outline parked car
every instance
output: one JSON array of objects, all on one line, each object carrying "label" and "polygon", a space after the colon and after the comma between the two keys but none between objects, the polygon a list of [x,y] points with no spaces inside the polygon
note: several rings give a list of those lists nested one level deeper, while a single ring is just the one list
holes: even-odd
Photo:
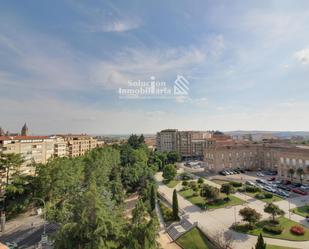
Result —
[{"label": "parked car", "polygon": [[301,186],[301,184],[299,183],[292,183],[291,185],[296,188],[302,187]]},{"label": "parked car", "polygon": [[258,172],[257,175],[259,177],[264,177],[265,176],[262,172]]},{"label": "parked car", "polygon": [[266,179],[269,181],[275,181],[276,178],[274,177],[270,177]]},{"label": "parked car", "polygon": [[291,184],[291,181],[287,180],[283,180],[282,179],[281,184],[287,185]]},{"label": "parked car", "polygon": [[309,190],[309,185],[304,185],[300,186],[300,189],[303,190]]},{"label": "parked car", "polygon": [[220,171],[219,174],[225,176],[227,175],[225,171]]},{"label": "parked car", "polygon": [[290,188],[285,185],[279,185],[278,188],[283,190],[290,191]]},{"label": "parked car", "polygon": [[254,182],[250,181],[246,181],[245,184],[248,185],[252,186],[256,186]]},{"label": "parked car", "polygon": [[307,195],[307,192],[301,190],[297,188],[293,188],[292,191],[295,193],[302,195]]},{"label": "parked car", "polygon": [[289,197],[291,195],[289,193],[280,189],[278,189],[277,191],[277,195],[278,194],[281,196],[285,197]]}]

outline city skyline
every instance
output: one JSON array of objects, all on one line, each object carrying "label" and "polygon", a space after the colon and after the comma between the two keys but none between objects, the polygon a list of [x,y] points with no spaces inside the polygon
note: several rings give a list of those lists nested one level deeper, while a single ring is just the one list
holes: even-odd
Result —
[{"label": "city skyline", "polygon": [[[261,1],[254,3],[234,2],[232,6],[223,0],[220,4],[209,1],[199,1],[196,5],[185,1],[178,1],[176,7],[171,1],[151,4],[138,1],[127,3],[115,1],[93,1],[85,3],[78,1],[54,1],[48,4],[35,1],[20,2],[12,1],[1,4],[0,17],[0,53],[2,59],[0,63],[0,99],[1,127],[17,132],[26,120],[36,134],[69,133],[112,134],[153,133],[168,127],[186,130],[241,130],[306,131],[309,120],[308,111],[309,34],[305,32],[309,19],[308,2],[300,0],[296,6],[292,1]],[[119,99],[118,87],[126,87],[129,81],[146,81],[153,77],[160,81],[173,83],[177,75],[183,75],[191,83],[188,98],[152,99]]]}]

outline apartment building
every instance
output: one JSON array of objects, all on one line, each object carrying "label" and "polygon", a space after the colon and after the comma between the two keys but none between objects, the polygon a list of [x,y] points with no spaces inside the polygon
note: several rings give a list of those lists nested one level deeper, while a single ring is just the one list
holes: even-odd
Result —
[{"label": "apartment building", "polygon": [[163,130],[157,133],[156,140],[156,147],[159,152],[165,152],[176,151],[177,149],[177,136],[178,130],[176,129],[165,129],[167,130]]},{"label": "apartment building", "polygon": [[54,156],[54,148],[56,143],[55,139],[48,136],[0,136],[0,153],[10,153],[21,154],[25,161],[21,169],[23,173],[28,174],[34,174],[34,168],[30,166],[33,161],[37,163],[43,163],[43,164],[47,163],[48,159]]},{"label": "apartment building", "polygon": [[67,152],[69,157],[75,157],[83,155],[89,150],[97,147],[97,140],[90,136],[82,134],[83,135],[60,135],[66,142],[68,147]]},{"label": "apartment building", "polygon": [[157,150],[161,152],[177,151],[183,159],[202,159],[204,155],[204,149],[213,143],[216,139],[220,139],[224,140],[228,138],[222,133],[217,132],[201,131],[179,131],[176,129],[166,129],[168,130],[163,130],[157,133],[156,142]]}]

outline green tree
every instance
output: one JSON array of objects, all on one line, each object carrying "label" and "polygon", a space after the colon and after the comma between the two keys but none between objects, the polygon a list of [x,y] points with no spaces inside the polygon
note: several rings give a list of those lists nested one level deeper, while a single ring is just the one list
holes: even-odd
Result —
[{"label": "green tree", "polygon": [[133,211],[132,224],[126,237],[125,248],[132,249],[153,249],[157,248],[157,244],[156,240],[158,227],[158,222],[156,217],[150,219],[150,218],[146,211],[146,207],[140,199],[136,204],[135,208]]},{"label": "green tree", "polygon": [[293,178],[294,174],[295,174],[295,170],[292,168],[291,167],[288,171],[289,177],[290,175],[290,179],[292,182]]},{"label": "green tree", "polygon": [[276,216],[283,215],[284,215],[284,211],[282,210],[276,205],[272,203],[268,203],[268,205],[267,203],[264,209],[264,212],[268,213],[272,215],[272,219],[274,223],[275,221]]},{"label": "green tree", "polygon": [[266,249],[266,243],[265,243],[262,235],[260,232],[260,235],[258,237],[257,244],[256,242],[255,249]]},{"label": "green tree", "polygon": [[169,164],[173,164],[180,161],[181,158],[179,153],[175,151],[172,151],[168,152],[167,156],[167,160]]},{"label": "green tree", "polygon": [[228,184],[223,184],[221,187],[220,191],[223,193],[225,193],[229,198],[229,195],[235,191],[233,186],[231,184],[227,183]]},{"label": "green tree", "polygon": [[216,188],[206,184],[204,184],[201,189],[200,192],[200,194],[201,196],[206,198],[211,202],[218,198],[219,196],[219,190]]},{"label": "green tree", "polygon": [[204,182],[204,180],[201,176],[198,180],[198,184],[203,184]]},{"label": "green tree", "polygon": [[121,223],[116,214],[117,213],[115,209],[107,196],[103,198],[102,197],[98,190],[94,179],[89,180],[89,186],[85,192],[80,195],[75,196],[73,202],[72,200],[73,207],[71,215],[68,219],[60,228],[56,235],[55,244],[55,249],[70,249],[83,248],[87,249],[108,248],[114,248],[115,240],[120,233],[119,226]]},{"label": "green tree", "polygon": [[173,218],[174,220],[178,220],[179,218],[179,214],[178,216],[179,210],[178,203],[178,199],[176,190],[174,188],[173,195],[172,204]]},{"label": "green tree", "polygon": [[163,170],[163,177],[166,181],[170,181],[173,180],[176,176],[177,175],[177,171],[174,165],[173,164],[169,164],[165,166]]},{"label": "green tree", "polygon": [[249,207],[245,207],[239,211],[239,213],[242,217],[244,222],[245,221],[248,222],[250,227],[253,227],[261,218],[261,214],[256,211],[256,210]]},{"label": "green tree", "polygon": [[21,155],[22,154],[9,153],[7,154],[0,154],[0,170],[4,172],[6,177],[6,186],[10,185],[9,184],[9,181],[12,174],[12,173],[16,173],[20,168],[20,167],[24,161],[24,160]]},{"label": "green tree", "polygon": [[[21,155],[22,154],[9,153],[5,154],[1,153],[0,156],[0,171],[4,172],[6,180],[5,185],[5,189],[10,192],[10,181],[14,176],[18,176],[20,172],[19,171],[20,167],[24,161],[24,160]],[[4,198],[3,208],[6,212],[7,208],[7,196],[8,198],[7,194]]]},{"label": "green tree", "polygon": [[303,177],[305,173],[303,169],[304,168],[297,168],[296,172],[300,179],[300,182],[302,185]]},{"label": "green tree", "polygon": [[156,204],[156,193],[154,183],[151,187],[150,198],[150,204],[151,210],[152,212],[155,208]]}]

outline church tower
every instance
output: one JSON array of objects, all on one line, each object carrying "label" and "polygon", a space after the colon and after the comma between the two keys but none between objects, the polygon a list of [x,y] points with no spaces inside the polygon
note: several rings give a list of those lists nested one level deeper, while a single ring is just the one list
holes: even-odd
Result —
[{"label": "church tower", "polygon": [[29,134],[28,128],[26,124],[26,122],[22,128],[21,133],[22,136],[28,136]]},{"label": "church tower", "polygon": [[0,129],[0,136],[4,136],[5,134],[3,129],[2,128],[1,126]]}]

